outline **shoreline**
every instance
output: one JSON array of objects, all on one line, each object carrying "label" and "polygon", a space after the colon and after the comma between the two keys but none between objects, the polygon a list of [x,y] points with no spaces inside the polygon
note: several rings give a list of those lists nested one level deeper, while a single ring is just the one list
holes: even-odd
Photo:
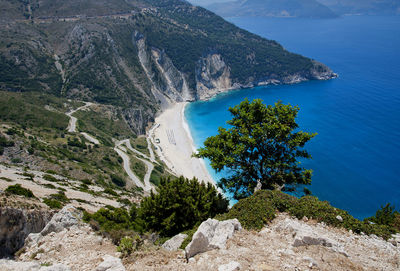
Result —
[{"label": "shoreline", "polygon": [[149,135],[158,155],[171,171],[178,176],[184,175],[183,176],[190,179],[195,177],[200,181],[207,183],[210,183],[216,186],[216,182],[211,176],[206,167],[204,160],[202,159],[192,157],[192,154],[196,149],[189,127],[184,115],[185,108],[188,102],[183,102],[181,103],[177,103],[162,112],[155,120],[155,124],[150,130]]}]

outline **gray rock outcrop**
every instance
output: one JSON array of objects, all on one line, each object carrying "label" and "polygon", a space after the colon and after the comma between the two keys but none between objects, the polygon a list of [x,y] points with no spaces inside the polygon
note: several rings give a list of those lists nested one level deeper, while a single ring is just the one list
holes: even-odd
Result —
[{"label": "gray rock outcrop", "polygon": [[31,245],[39,242],[42,237],[47,235],[52,232],[59,232],[65,229],[79,224],[80,213],[74,206],[68,205],[61,210],[52,217],[52,218],[42,230],[40,233],[33,233],[29,234],[25,241],[25,245]]},{"label": "gray rock outcrop", "polygon": [[235,232],[242,229],[240,222],[236,219],[221,221],[216,220],[210,218],[201,224],[196,232],[193,236],[192,240],[185,249],[185,254],[187,259],[188,259],[200,253],[205,252],[212,249],[226,249],[226,241],[233,236]]},{"label": "gray rock outcrop", "polygon": [[50,221],[40,233],[44,236],[52,232],[59,232],[66,228],[68,228],[72,226],[77,225],[79,221],[78,218],[80,214],[75,207],[68,205],[63,208],[63,209],[53,216],[53,217]]},{"label": "gray rock outcrop", "polygon": [[96,271],[124,271],[126,270],[122,263],[121,259],[108,255],[107,255],[103,257],[103,262],[99,264],[95,270]]},{"label": "gray rock outcrop", "polygon": [[178,234],[173,237],[165,242],[162,246],[165,249],[169,251],[174,251],[178,250],[181,245],[182,245],[183,241],[187,238],[187,234],[183,234],[181,233],[179,234]]},{"label": "gray rock outcrop", "polygon": [[314,245],[319,245],[327,247],[334,251],[344,255],[349,256],[347,254],[339,244],[332,240],[328,236],[320,235],[310,226],[293,219],[286,218],[282,224],[278,227],[277,231],[283,231],[291,233],[294,237],[294,240],[292,246],[295,247]]}]

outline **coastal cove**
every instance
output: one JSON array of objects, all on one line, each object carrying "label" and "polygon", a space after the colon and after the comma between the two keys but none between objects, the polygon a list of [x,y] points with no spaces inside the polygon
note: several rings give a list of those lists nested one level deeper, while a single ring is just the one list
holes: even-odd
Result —
[{"label": "coastal cove", "polygon": [[[226,122],[230,117],[228,108],[239,103],[246,97],[250,100],[260,98],[269,105],[279,100],[300,107],[298,122],[302,130],[319,133],[307,146],[314,159],[304,162],[304,167],[314,169],[311,191],[322,200],[328,200],[333,206],[344,209],[357,218],[363,218],[373,215],[380,206],[390,202],[400,208],[400,169],[398,165],[400,158],[400,56],[400,17],[375,17],[351,16],[338,19],[324,20],[273,18],[230,18],[229,20],[238,26],[267,38],[276,40],[289,50],[313,58],[326,64],[335,72],[339,74],[339,78],[327,81],[314,81],[291,85],[269,86],[226,92],[210,100],[191,103],[186,107],[185,114],[195,146],[199,148],[207,137],[216,134],[219,126],[227,127]],[[216,182],[222,175],[214,172],[207,163],[208,170]]]}]

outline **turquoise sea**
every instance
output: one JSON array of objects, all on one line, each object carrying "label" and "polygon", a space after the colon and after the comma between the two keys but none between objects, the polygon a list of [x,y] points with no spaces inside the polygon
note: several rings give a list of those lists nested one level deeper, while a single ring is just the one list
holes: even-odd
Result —
[{"label": "turquoise sea", "polygon": [[[357,218],[363,218],[373,215],[380,206],[390,202],[400,210],[400,17],[384,17],[350,16],[343,18],[326,20],[274,18],[229,18],[230,21],[238,26],[270,39],[276,40],[289,50],[320,61],[332,68],[341,77],[328,81],[315,81],[292,85],[272,86],[233,91],[219,96],[209,101],[190,103],[185,112],[196,146],[200,146],[208,136],[215,135],[219,126],[227,126],[225,122],[230,118],[227,108],[238,104],[246,97],[250,99],[260,98],[269,105],[279,100],[300,107],[298,122],[303,130],[319,133],[306,147],[314,159],[304,162],[305,166],[314,170],[313,180],[310,188],[313,194],[339,208],[345,209]],[[209,167],[210,172],[217,181],[220,177]]]}]

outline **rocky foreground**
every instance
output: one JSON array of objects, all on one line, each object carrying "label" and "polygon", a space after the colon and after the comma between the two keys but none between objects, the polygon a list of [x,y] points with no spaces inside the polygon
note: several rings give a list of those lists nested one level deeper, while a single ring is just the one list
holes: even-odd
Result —
[{"label": "rocky foreground", "polygon": [[126,270],[217,270],[221,271],[236,270],[400,270],[400,235],[396,235],[389,242],[375,236],[358,235],[342,229],[333,228],[307,219],[299,220],[290,217],[286,214],[279,214],[276,219],[259,232],[253,232],[242,229],[240,224],[236,219],[224,221],[209,219],[201,224],[192,241],[184,250],[177,250],[184,238],[180,235],[167,242],[163,247],[145,243],[142,249],[123,259],[110,240],[99,235],[80,220],[80,212],[72,206],[67,206],[53,217],[47,225],[38,233],[31,233],[25,241],[24,247],[17,253],[16,260],[0,260],[0,270],[56,270],[60,271],[75,270],[121,271]]}]

